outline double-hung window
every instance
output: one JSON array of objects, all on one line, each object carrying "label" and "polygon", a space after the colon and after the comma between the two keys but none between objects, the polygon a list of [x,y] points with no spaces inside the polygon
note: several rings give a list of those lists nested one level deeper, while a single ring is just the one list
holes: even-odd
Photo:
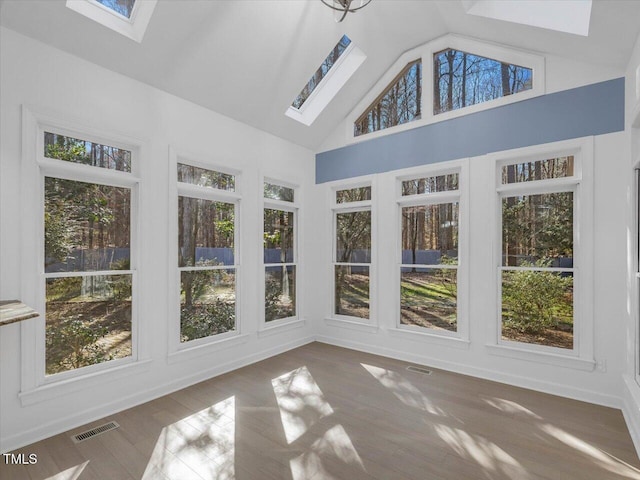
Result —
[{"label": "double-hung window", "polygon": [[286,319],[290,320],[298,317],[297,294],[297,264],[298,260],[297,231],[297,224],[298,210],[296,200],[296,188],[279,184],[273,181],[264,181],[263,241],[263,257],[265,272],[264,305],[264,318],[267,323]]},{"label": "double-hung window", "polygon": [[136,358],[136,284],[135,215],[137,210],[138,180],[131,172],[136,169],[136,151],[133,147],[114,146],[117,142],[105,142],[60,129],[45,127],[39,133],[37,162],[41,173],[43,234],[41,264],[45,321],[44,335],[39,337],[44,347],[43,361],[45,380],[73,376],[79,370],[92,371],[108,363],[116,364]]},{"label": "double-hung window", "polygon": [[400,298],[399,327],[406,329],[448,335],[459,336],[458,295],[461,233],[460,210],[461,201],[460,186],[460,169],[456,168],[426,176],[399,178],[400,195],[398,199],[400,218],[399,244]]},{"label": "double-hung window", "polygon": [[549,353],[566,354],[589,358],[592,354],[592,335],[589,308],[588,279],[585,272],[590,262],[586,261],[586,247],[590,240],[586,202],[589,194],[585,192],[586,180],[583,176],[587,162],[587,155],[579,148],[499,161],[497,167],[499,235],[498,270],[499,307],[498,314],[499,323],[498,344]]},{"label": "double-hung window", "polygon": [[179,159],[177,164],[178,222],[178,256],[177,261],[178,267],[180,302],[180,320],[179,339],[182,344],[197,344],[213,337],[219,339],[237,333],[237,287],[239,266],[237,224],[240,198],[237,189],[237,175],[209,168]]},{"label": "double-hung window", "polygon": [[370,319],[370,280],[372,253],[372,218],[371,203],[372,193],[371,185],[350,188],[334,191],[335,199],[333,216],[334,234],[333,263],[334,292],[333,315],[337,317],[355,317],[359,319]]}]

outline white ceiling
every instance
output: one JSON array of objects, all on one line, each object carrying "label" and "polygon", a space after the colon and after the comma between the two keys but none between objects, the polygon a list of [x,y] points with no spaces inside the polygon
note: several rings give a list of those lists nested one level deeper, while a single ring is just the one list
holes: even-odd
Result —
[{"label": "white ceiling", "polygon": [[[4,26],[95,63],[311,149],[316,149],[398,57],[401,53],[446,33],[453,33],[505,44],[532,51],[551,53],[610,67],[625,68],[640,28],[640,0],[594,0],[589,37],[585,37],[466,14],[461,0],[374,0],[363,11],[348,15],[344,23],[336,24],[331,11],[318,0],[159,0],[142,43],[137,43],[92,21],[65,7],[65,0],[0,0],[0,23]],[[366,61],[313,124],[308,127],[285,116],[284,112],[318,66],[345,32],[367,55]]]}]

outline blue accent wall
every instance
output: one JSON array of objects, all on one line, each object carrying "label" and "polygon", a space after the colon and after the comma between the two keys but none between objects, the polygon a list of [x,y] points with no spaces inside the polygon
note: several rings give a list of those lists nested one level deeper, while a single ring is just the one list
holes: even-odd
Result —
[{"label": "blue accent wall", "polygon": [[541,96],[405,131],[376,138],[333,150],[316,154],[316,183],[319,183],[451,160],[482,155],[489,153],[569,139],[615,132],[624,130],[624,77],[612,80]]}]

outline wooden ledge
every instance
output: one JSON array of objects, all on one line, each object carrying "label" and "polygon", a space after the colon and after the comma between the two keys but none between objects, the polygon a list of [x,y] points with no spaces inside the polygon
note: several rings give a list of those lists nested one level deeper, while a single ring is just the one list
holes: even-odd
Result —
[{"label": "wooden ledge", "polygon": [[39,316],[39,313],[18,300],[2,300],[0,303],[0,326],[5,325],[25,320]]}]

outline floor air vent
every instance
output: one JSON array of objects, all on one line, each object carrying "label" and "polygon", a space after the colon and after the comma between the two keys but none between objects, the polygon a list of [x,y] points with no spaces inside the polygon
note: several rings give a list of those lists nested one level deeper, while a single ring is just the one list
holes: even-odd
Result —
[{"label": "floor air vent", "polygon": [[413,366],[408,366],[406,370],[425,375],[431,375],[432,371],[428,369],[423,367]]},{"label": "floor air vent", "polygon": [[71,436],[71,439],[75,442],[73,443],[78,443],[111,430],[118,428],[119,424],[113,421],[105,424],[84,432]]}]

